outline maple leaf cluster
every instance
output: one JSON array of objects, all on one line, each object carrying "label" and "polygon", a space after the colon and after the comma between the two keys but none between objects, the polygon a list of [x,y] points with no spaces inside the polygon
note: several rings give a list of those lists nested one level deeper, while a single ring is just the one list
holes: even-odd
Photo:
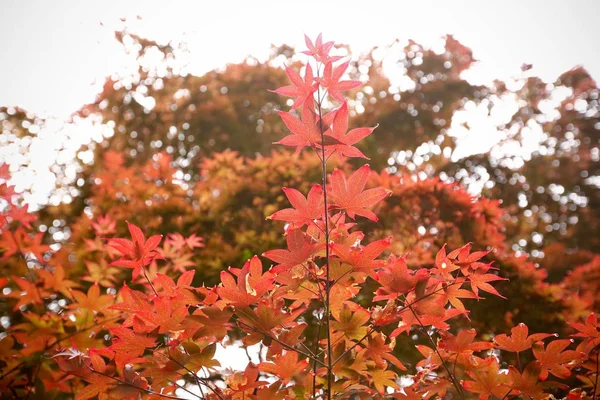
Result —
[{"label": "maple leaf cluster", "polygon": [[[0,281],[3,302],[12,306],[10,321],[0,334],[0,389],[15,397],[102,399],[177,398],[184,395],[203,399],[386,398],[409,399],[456,398],[545,399],[556,393],[568,393],[569,399],[591,399],[598,395],[598,365],[600,330],[596,313],[571,322],[572,340],[546,333],[529,333],[528,325],[516,323],[510,333],[484,337],[469,326],[469,302],[484,300],[484,296],[504,297],[493,285],[502,280],[488,250],[473,251],[471,243],[431,253],[431,263],[412,264],[410,254],[395,251],[393,236],[367,241],[369,235],[358,228],[359,221],[379,222],[376,212],[392,196],[398,196],[397,178],[375,173],[365,164],[354,171],[339,167],[328,173],[328,160],[366,157],[355,145],[376,128],[356,128],[348,131],[349,109],[343,93],[359,86],[361,82],[344,77],[352,63],[332,53],[334,42],[323,42],[320,34],[314,42],[306,37],[308,61],[303,74],[286,66],[291,84],[274,91],[292,98],[291,111],[278,111],[290,134],[276,143],[315,154],[323,177],[306,191],[285,186],[282,191],[291,206],[271,212],[267,219],[284,222],[285,248],[270,249],[260,256],[250,257],[241,268],[231,267],[222,272],[215,286],[196,285],[194,253],[204,251],[205,241],[195,234],[149,235],[138,225],[125,221],[130,238],[114,237],[124,215],[99,214],[88,222],[89,236],[77,231],[86,247],[79,254],[87,269],[80,282],[68,278],[76,274],[59,264],[70,255],[66,250],[54,252],[42,242],[43,232],[34,232],[35,216],[15,204],[5,165],[0,169],[2,209],[0,220],[2,260],[15,265]],[[159,179],[170,167],[168,156],[160,156],[140,174],[124,165],[118,153],[109,153],[112,167],[126,169],[124,174],[105,173],[97,178],[110,182],[102,196],[119,198],[134,180],[157,183],[161,189],[172,184]],[[218,350],[239,341],[244,349],[259,344],[258,354],[241,370],[224,369]],[[236,170],[239,159],[224,152],[219,161]],[[491,218],[483,212],[495,209],[473,210],[469,217]],[[405,362],[407,352],[421,354],[417,363]],[[470,204],[471,198],[460,193],[455,200]],[[158,203],[168,197],[162,192],[152,199]],[[125,276],[128,283],[116,288],[114,283]],[[175,208],[185,210],[188,205],[179,202]],[[434,181],[432,192],[444,186]],[[203,164],[209,171],[211,160]]]}]

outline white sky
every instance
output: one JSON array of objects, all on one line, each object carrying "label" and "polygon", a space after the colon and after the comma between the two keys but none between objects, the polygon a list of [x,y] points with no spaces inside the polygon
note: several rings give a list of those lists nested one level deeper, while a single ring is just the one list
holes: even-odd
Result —
[{"label": "white sky", "polygon": [[597,79],[600,75],[600,58],[598,40],[600,36],[600,2],[594,1],[479,1],[311,1],[192,1],[103,1],[99,2],[2,0],[0,15],[0,105],[17,105],[36,113],[65,118],[85,103],[93,100],[98,88],[106,76],[118,70],[125,62],[121,48],[113,38],[113,31],[123,26],[119,18],[126,17],[134,30],[156,39],[185,39],[190,45],[193,71],[202,72],[229,62],[236,62],[249,55],[266,56],[271,43],[303,46],[303,32],[313,36],[322,31],[326,39],[350,44],[355,51],[389,43],[396,38],[411,39],[430,45],[445,34],[450,33],[474,50],[475,57],[483,62],[468,76],[474,81],[483,82],[518,74],[520,65],[525,62],[535,64],[532,73],[551,81],[578,63],[586,66]]}]

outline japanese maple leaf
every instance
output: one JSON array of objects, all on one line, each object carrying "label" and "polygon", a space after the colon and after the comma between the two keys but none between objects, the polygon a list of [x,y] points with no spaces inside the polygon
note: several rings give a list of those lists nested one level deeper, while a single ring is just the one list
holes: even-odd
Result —
[{"label": "japanese maple leaf", "polygon": [[448,285],[444,289],[444,291],[447,296],[448,302],[453,306],[458,309],[462,311],[467,311],[463,303],[460,299],[464,298],[471,299],[476,299],[480,297],[474,295],[471,291],[461,288],[462,284],[467,280],[464,278],[457,278],[452,284]]},{"label": "japanese maple leaf", "polygon": [[497,347],[503,350],[513,352],[522,352],[532,347],[534,343],[542,340],[553,335],[552,334],[540,333],[528,335],[528,329],[527,325],[521,323],[511,329],[511,335],[501,334],[494,337],[494,341]]},{"label": "japanese maple leaf", "polygon": [[[110,307],[111,310],[116,310],[123,311],[127,313],[135,315],[139,311],[151,308],[151,304],[149,300],[149,296],[139,291],[130,289],[125,283],[120,291],[120,295],[123,301],[118,302]],[[127,321],[131,321],[131,316]],[[124,325],[128,325],[125,322]]]},{"label": "japanese maple leaf", "polygon": [[122,267],[133,268],[132,279],[136,279],[138,275],[142,272],[143,267],[150,264],[154,259],[161,257],[155,250],[162,238],[162,235],[156,235],[149,237],[147,241],[141,229],[135,225],[127,222],[129,231],[133,240],[129,240],[120,238],[113,238],[109,239],[108,246],[114,248],[120,252],[124,257],[112,262],[111,265],[124,266]]},{"label": "japanese maple leaf", "polygon": [[334,313],[334,316],[336,320],[331,322],[331,327],[336,330],[344,333],[349,339],[360,340],[366,335],[368,327],[364,325],[370,320],[370,312],[353,302],[344,302],[342,308]]},{"label": "japanese maple leaf", "polygon": [[96,235],[100,236],[104,236],[112,234],[116,232],[116,221],[111,219],[109,216],[99,216],[95,222],[90,222],[94,230]]},{"label": "japanese maple leaf", "polygon": [[564,365],[568,363],[579,360],[583,357],[583,353],[573,350],[564,350],[573,342],[567,338],[562,340],[555,340],[549,343],[544,350],[543,344],[533,346],[533,354],[540,363],[541,370],[539,377],[542,380],[546,380],[549,374],[549,373],[559,378],[566,379],[571,375],[570,369]]},{"label": "japanese maple leaf", "polygon": [[[258,387],[264,386],[268,383],[264,381],[257,381],[259,374],[259,368],[254,364],[251,361],[246,368],[243,374],[241,372],[237,372],[231,375],[226,381],[227,387],[231,389],[234,392],[239,393],[249,391],[249,393],[254,392],[254,389]],[[241,397],[244,399],[245,395],[244,393]],[[276,398],[270,398],[270,400],[276,400]],[[233,398],[239,398],[239,395]]]},{"label": "japanese maple leaf", "polygon": [[322,34],[320,33],[313,44],[312,40],[305,34],[305,42],[308,50],[301,53],[314,57],[316,61],[324,63],[330,62],[334,62],[342,58],[341,56],[329,56],[329,53],[333,46],[335,42],[331,41],[323,43]]},{"label": "japanese maple leaf", "polygon": [[[326,121],[330,128],[324,132],[325,142],[325,150],[326,156],[330,156],[336,153],[340,158],[347,157],[354,157],[367,158],[364,154],[353,145],[371,134],[375,128],[356,128],[348,132],[348,120],[349,114],[347,102],[345,100],[342,105],[333,115],[332,122]],[[327,144],[328,138],[333,144]],[[326,117],[330,119],[329,113]]]},{"label": "japanese maple leaf", "polygon": [[591,313],[586,319],[585,324],[574,322],[568,324],[578,331],[578,333],[571,335],[574,337],[579,337],[584,339],[585,347],[585,351],[588,352],[593,348],[600,344],[600,325],[598,322],[597,313]]},{"label": "japanese maple leaf", "polygon": [[187,297],[187,292],[181,292],[191,288],[191,284],[193,280],[195,274],[195,270],[190,270],[180,275],[176,284],[171,278],[166,275],[162,274],[157,274],[156,279],[158,286],[160,286],[165,294],[171,297],[178,297],[183,295]]},{"label": "japanese maple leaf", "polygon": [[79,310],[89,310],[95,312],[100,312],[114,302],[114,296],[109,294],[103,295],[100,294],[100,289],[97,283],[88,288],[87,294],[77,290],[72,290],[71,295],[74,301],[68,308]]},{"label": "japanese maple leaf", "polygon": [[391,237],[379,240],[372,242],[365,246],[348,247],[336,243],[332,244],[332,251],[342,262],[353,266],[353,270],[356,272],[362,272],[367,274],[376,279],[376,275],[375,270],[382,267],[385,261],[381,260],[375,260],[391,243]]},{"label": "japanese maple leaf", "polygon": [[[402,320],[399,322],[398,326],[390,335],[390,337],[395,337],[405,332],[408,333],[413,325],[423,327],[432,326],[439,329],[449,329],[449,326],[446,320],[465,313],[463,311],[455,309],[444,309],[442,305],[446,302],[444,297],[440,297],[439,300],[433,301],[430,303],[419,300],[417,304],[413,307],[418,307],[420,312],[418,313],[418,319],[414,312],[407,311],[403,312]],[[433,311],[435,313],[428,313],[429,310]]]},{"label": "japanese maple leaf", "polygon": [[116,276],[120,270],[119,268],[109,266],[105,259],[101,259],[98,263],[87,261],[85,262],[88,272],[82,279],[87,282],[96,283],[104,287],[114,287]]},{"label": "japanese maple leaf", "polygon": [[232,325],[229,321],[233,313],[230,309],[224,309],[214,306],[210,307],[200,308],[194,311],[193,315],[184,321],[190,325],[187,329],[193,331],[193,337],[198,338],[202,337],[209,338],[216,338],[219,342],[227,335],[228,331],[232,329]]},{"label": "japanese maple leaf", "polygon": [[294,376],[303,372],[309,364],[307,360],[298,360],[298,354],[293,351],[287,351],[273,360],[273,362],[261,362],[257,367],[263,372],[268,373],[276,376],[283,381],[283,384],[287,384]]},{"label": "japanese maple leaf", "polygon": [[347,180],[343,172],[337,169],[332,172],[330,179],[330,189],[328,192],[330,198],[335,207],[345,210],[349,217],[354,219],[356,215],[360,215],[374,221],[378,221],[377,215],[366,208],[372,206],[391,194],[392,192],[381,187],[365,190],[364,189],[370,174],[370,166],[366,164],[353,173]]},{"label": "japanese maple leaf", "polygon": [[490,397],[494,396],[500,399],[504,398],[506,394],[510,391],[509,385],[510,381],[507,374],[500,373],[498,361],[494,357],[490,357],[485,360],[485,364],[481,366],[476,371],[467,371],[468,375],[474,380],[463,381],[462,386],[467,390],[471,392],[478,393],[480,400],[486,400]]},{"label": "japanese maple leaf", "polygon": [[273,272],[277,273],[278,271],[300,265],[304,263],[311,258],[314,253],[323,246],[311,242],[311,238],[306,238],[301,229],[289,229],[287,232],[286,242],[289,250],[281,249],[269,250],[262,255],[279,264],[273,268]]},{"label": "japanese maple leaf", "polygon": [[478,297],[478,291],[482,290],[500,297],[506,299],[506,297],[502,296],[495,288],[488,283],[489,282],[497,281],[502,280],[508,280],[505,278],[503,278],[497,275],[491,274],[486,273],[489,268],[489,264],[486,269],[478,269],[473,273],[468,275],[468,279],[470,283],[473,293]]},{"label": "japanese maple leaf", "polygon": [[369,380],[371,383],[380,394],[386,394],[386,387],[391,387],[395,389],[400,389],[400,386],[396,382],[398,377],[396,373],[390,370],[382,369],[376,368],[378,369],[369,369],[367,373],[371,376]]},{"label": "japanese maple leaf", "polygon": [[[196,265],[192,260],[193,254],[184,250],[181,248],[175,248],[170,240],[166,240],[162,247],[157,248],[157,253],[164,259],[168,259],[174,271],[182,273],[186,272],[186,268]],[[182,246],[186,245],[183,242]]]},{"label": "japanese maple leaf", "polygon": [[19,299],[18,303],[13,307],[13,311],[17,311],[20,307],[25,306],[29,304],[43,304],[43,301],[41,297],[39,288],[37,287],[35,283],[32,283],[27,280],[16,276],[12,276],[14,282],[18,285],[21,290],[21,292],[14,291],[14,292],[10,294],[14,294],[14,297]]},{"label": "japanese maple leaf", "polygon": [[49,246],[42,243],[43,233],[39,232],[32,237],[29,236],[22,226],[19,226],[15,231],[5,230],[0,238],[0,249],[4,250],[3,254],[1,259],[6,259],[15,254],[19,253],[24,256],[28,253],[30,253],[38,260],[42,261],[44,253],[51,250]]},{"label": "japanese maple leaf", "polygon": [[171,246],[177,250],[179,250],[186,246],[191,250],[195,248],[201,248],[205,247],[203,242],[203,238],[199,237],[194,233],[190,236],[186,238],[178,232],[173,234],[169,234],[167,238],[167,242],[169,242]]},{"label": "japanese maple leaf", "polygon": [[462,247],[454,250],[448,254],[448,258],[454,259],[457,264],[462,265],[467,265],[476,262],[486,255],[490,253],[491,250],[487,251],[482,251],[470,252],[471,244],[469,243]]},{"label": "japanese maple leaf", "polygon": [[146,349],[154,347],[155,343],[155,339],[141,335],[136,334],[133,330],[125,327],[117,327],[109,329],[114,336],[110,347],[110,349],[115,352],[115,361],[118,367],[122,368],[129,362],[144,354]]},{"label": "japanese maple leaf", "polygon": [[57,265],[52,272],[42,269],[38,270],[38,273],[44,282],[44,288],[50,290],[54,292],[58,292],[62,293],[65,297],[72,297],[70,292],[71,288],[81,286],[77,283],[72,281],[65,278],[65,273],[64,269],[61,265]]},{"label": "japanese maple leaf", "polygon": [[179,306],[169,298],[165,297],[159,297],[154,300],[152,310],[145,309],[137,312],[136,316],[144,320],[146,323],[151,324],[152,328],[147,331],[149,331],[157,327],[158,327],[158,333],[161,334],[174,330],[178,327],[181,321],[188,316],[188,309],[184,306]]},{"label": "japanese maple leaf", "polygon": [[17,221],[23,226],[28,229],[32,229],[31,223],[37,220],[37,216],[34,214],[29,212],[28,209],[29,205],[26,204],[22,207],[11,206],[10,211],[9,209],[8,215],[13,221]]},{"label": "japanese maple leaf", "polygon": [[[241,270],[232,268],[227,271],[222,271],[221,276],[222,286],[217,288],[218,295],[229,303],[235,306],[248,306],[257,302],[271,287],[274,280],[274,276],[270,272],[262,273],[262,265],[259,258],[255,256],[252,259],[247,261]],[[237,276],[237,282],[233,277]]]},{"label": "japanese maple leaf", "polygon": [[418,282],[429,278],[429,272],[425,269],[421,269],[417,271],[409,270],[406,263],[405,257],[396,258],[391,256],[387,263],[377,273],[377,280],[383,286],[377,290],[376,295],[372,301],[377,301],[387,299],[394,299],[399,296],[405,294],[416,287]]},{"label": "japanese maple leaf", "polygon": [[462,330],[455,336],[446,331],[440,331],[441,340],[438,345],[438,347],[453,356],[459,357],[460,356],[469,356],[475,352],[492,349],[494,344],[487,342],[473,342],[473,341],[477,334],[474,329],[469,329],[467,330]]},{"label": "japanese maple leaf", "polygon": [[291,223],[292,227],[299,228],[305,225],[309,225],[314,223],[313,221],[321,219],[324,215],[323,202],[323,191],[321,185],[313,185],[306,198],[302,193],[295,189],[283,187],[283,191],[293,207],[280,210],[271,215],[268,219],[281,220]]},{"label": "japanese maple leaf", "polygon": [[50,246],[42,243],[44,233],[40,232],[31,237],[27,236],[24,242],[25,242],[24,247],[24,251],[33,254],[37,260],[42,261],[44,260],[43,255],[47,252],[51,250]]},{"label": "japanese maple leaf", "polygon": [[[299,153],[302,148],[308,146],[312,146],[321,142],[321,132],[323,132],[328,128],[325,124],[325,119],[319,124],[320,119],[314,110],[313,100],[309,100],[302,109],[301,120],[290,112],[278,111],[279,114],[287,128],[293,133],[274,143],[297,148],[295,153]],[[332,118],[326,114],[327,120]]]},{"label": "japanese maple leaf", "polygon": [[522,374],[518,369],[513,366],[509,366],[509,376],[512,382],[511,387],[514,389],[512,393],[516,395],[520,393],[532,399],[543,399],[548,398],[547,393],[544,393],[544,385],[539,382],[539,376],[541,369],[539,362],[534,361],[528,364]]},{"label": "japanese maple leaf", "polygon": [[239,307],[235,309],[238,316],[238,323],[242,329],[250,334],[241,340],[248,346],[262,341],[269,345],[271,338],[276,333],[271,330],[278,328],[287,327],[295,324],[294,320],[305,311],[305,307],[297,309],[292,312],[286,312],[278,305],[269,304],[268,302],[260,302],[255,310],[249,307]]},{"label": "japanese maple leaf", "polygon": [[349,80],[339,81],[345,72],[349,65],[349,62],[342,63],[334,69],[331,61],[325,64],[325,68],[323,73],[323,77],[319,79],[320,84],[325,88],[327,88],[329,95],[336,100],[343,103],[345,100],[341,92],[349,90],[359,86],[363,83],[356,80]]},{"label": "japanese maple leaf", "polygon": [[270,91],[282,95],[295,98],[294,103],[291,108],[293,110],[304,105],[308,98],[312,98],[313,93],[317,90],[318,84],[314,79],[312,68],[310,64],[306,65],[304,80],[297,72],[286,65],[285,68],[286,72],[292,84]]},{"label": "japanese maple leaf", "polygon": [[386,364],[384,360],[388,361],[401,370],[406,370],[406,368],[392,353],[395,346],[395,342],[394,338],[389,344],[385,344],[386,338],[382,333],[375,332],[367,337],[367,343],[362,351],[365,353],[365,358],[375,361],[377,367],[381,368],[385,368]]}]

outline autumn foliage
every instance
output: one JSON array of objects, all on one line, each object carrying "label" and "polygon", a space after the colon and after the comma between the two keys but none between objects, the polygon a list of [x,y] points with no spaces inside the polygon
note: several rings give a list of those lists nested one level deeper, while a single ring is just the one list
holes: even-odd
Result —
[{"label": "autumn foliage", "polygon": [[[140,168],[129,166],[118,151],[107,152],[95,177],[100,183],[87,197],[87,208],[76,220],[67,243],[50,248],[34,225],[38,217],[19,205],[5,165],[0,171],[2,204],[0,249],[4,275],[0,279],[2,316],[7,319],[0,341],[0,386],[3,397],[32,398],[120,399],[199,398],[213,399],[376,398],[415,399],[451,398],[542,399],[559,396],[574,400],[598,397],[600,326],[594,308],[596,286],[591,283],[581,288],[582,296],[569,298],[569,287],[551,286],[537,267],[505,248],[504,213],[497,201],[474,197],[454,183],[372,170],[359,146],[377,130],[377,126],[351,127],[347,94],[363,83],[347,75],[349,63],[334,53],[334,43],[306,38],[308,61],[300,72],[297,65],[284,67],[290,83],[278,88],[264,88],[291,99],[289,111],[277,110],[287,131],[276,143],[295,152],[277,151],[269,157],[248,159],[228,150],[201,161],[201,180],[190,186],[180,181],[169,154],[157,152]],[[570,317],[549,327],[543,318],[524,324],[518,312],[505,314],[503,328],[482,316],[501,302],[508,305],[518,285],[533,304],[543,305],[550,318]],[[239,346],[249,351],[247,366],[238,370],[222,369],[224,349]],[[578,275],[597,270],[595,257],[571,277],[571,285],[577,287]],[[255,210],[231,208],[234,197],[248,197]],[[196,232],[200,226],[212,226],[212,232]],[[194,278],[201,269],[206,282]],[[156,231],[170,232],[163,238]]]}]

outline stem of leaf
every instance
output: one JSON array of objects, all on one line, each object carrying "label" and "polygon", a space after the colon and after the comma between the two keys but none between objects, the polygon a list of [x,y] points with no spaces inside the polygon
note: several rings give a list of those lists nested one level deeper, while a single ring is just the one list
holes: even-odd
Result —
[{"label": "stem of leaf", "polygon": [[153,291],[156,296],[158,296],[158,294],[155,288],[148,275],[147,274],[146,270],[142,265],[142,270],[144,274],[144,275]]}]

